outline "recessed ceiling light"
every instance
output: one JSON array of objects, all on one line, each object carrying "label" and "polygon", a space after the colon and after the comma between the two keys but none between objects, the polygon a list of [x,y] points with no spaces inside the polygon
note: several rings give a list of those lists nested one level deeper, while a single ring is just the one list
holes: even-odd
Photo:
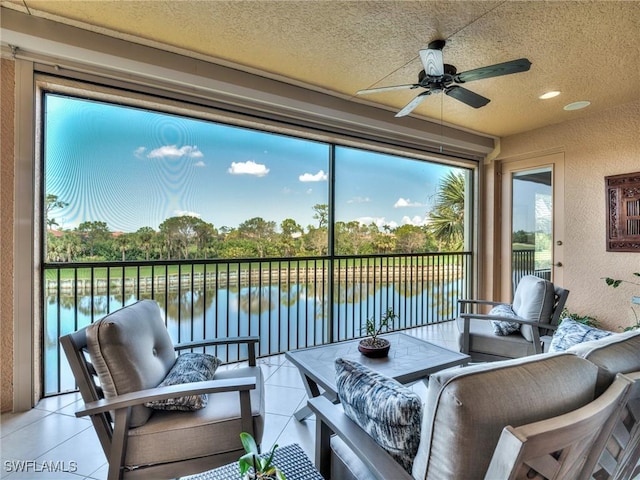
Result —
[{"label": "recessed ceiling light", "polygon": [[566,105],[564,108],[564,110],[570,111],[574,110],[578,110],[586,107],[590,105],[590,101],[579,101]]},{"label": "recessed ceiling light", "polygon": [[559,91],[549,91],[539,96],[539,99],[548,99],[553,98],[561,94],[560,93]]}]

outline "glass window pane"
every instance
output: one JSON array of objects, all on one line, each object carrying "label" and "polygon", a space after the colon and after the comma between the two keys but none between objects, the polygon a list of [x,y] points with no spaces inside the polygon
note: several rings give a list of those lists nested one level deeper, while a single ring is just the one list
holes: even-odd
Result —
[{"label": "glass window pane", "polygon": [[336,147],[336,166],[335,207],[336,229],[336,254],[409,253],[454,250],[461,250],[463,246],[464,230],[464,215],[470,172],[465,169],[385,154],[343,147]]},{"label": "glass window pane", "polygon": [[552,168],[544,168],[515,173],[512,178],[512,242],[514,289],[522,276],[529,274],[538,276],[551,280],[553,224]]},{"label": "glass window pane", "polygon": [[328,170],[329,148],[327,144],[147,110],[47,93],[45,124],[46,221],[49,229],[46,257],[49,261],[108,261],[149,259],[271,257],[326,253],[327,236],[318,234],[317,206],[328,204]]}]

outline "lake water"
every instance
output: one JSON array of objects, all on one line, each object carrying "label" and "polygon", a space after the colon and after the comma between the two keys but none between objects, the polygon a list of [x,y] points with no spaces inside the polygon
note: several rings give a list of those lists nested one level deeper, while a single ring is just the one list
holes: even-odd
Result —
[{"label": "lake water", "polygon": [[[267,355],[329,342],[329,292],[321,285],[292,283],[284,286],[225,288],[205,291],[194,289],[153,295],[164,314],[169,333],[175,343],[228,336],[256,335],[260,336],[260,356]],[[378,317],[390,307],[400,318],[395,328],[407,328],[454,318],[457,299],[466,297],[464,278],[452,282],[428,285],[403,282],[380,284],[350,282],[335,288],[332,308],[333,338],[338,341],[364,335],[362,328],[367,318]],[[44,385],[46,395],[75,389],[73,378],[58,342],[58,337],[83,327],[111,312],[136,301],[136,296],[125,294],[124,298],[120,295],[48,296],[46,300]],[[233,347],[212,352],[225,361],[235,361],[246,357],[246,351]]]}]

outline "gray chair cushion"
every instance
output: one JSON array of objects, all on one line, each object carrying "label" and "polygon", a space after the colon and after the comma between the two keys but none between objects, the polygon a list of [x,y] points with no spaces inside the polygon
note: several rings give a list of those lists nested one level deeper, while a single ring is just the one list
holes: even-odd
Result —
[{"label": "gray chair cushion", "polygon": [[331,479],[348,480],[377,480],[362,460],[335,434],[330,440],[331,448]]},{"label": "gray chair cushion", "polygon": [[[212,380],[218,367],[222,363],[217,357],[204,353],[182,353],[176,360],[173,366],[158,387],[175,385],[185,383]],[[200,394],[198,395],[189,395],[181,397],[158,400],[145,403],[146,406],[154,409],[167,410],[193,411],[203,408],[207,405],[208,398],[207,394]]]},{"label": "gray chair cushion", "polygon": [[598,376],[596,390],[596,394],[599,395],[606,390],[613,381],[617,373],[628,373],[640,371],[640,331],[635,330],[618,334],[611,335],[601,339],[577,344],[566,351],[591,361],[598,367]]},{"label": "gray chair cushion", "polygon": [[564,318],[561,322],[557,329],[554,333],[549,348],[549,353],[565,351],[573,346],[581,343],[600,339],[614,334],[614,332],[603,330],[580,323],[568,318]]},{"label": "gray chair cushion", "polygon": [[[494,334],[493,327],[490,322],[483,320],[470,320],[470,340],[469,350],[475,354],[486,354],[492,357],[517,358],[535,354],[534,346],[532,342],[528,341],[522,336],[520,331],[504,336],[498,336]],[[458,339],[459,343],[459,348],[462,348],[464,320],[458,316],[456,323],[459,333]]]},{"label": "gray chair cushion", "polygon": [[[127,393],[155,387],[163,380],[175,361],[176,355],[172,341],[163,322],[158,304],[151,300],[143,300],[124,309],[120,309],[87,327],[87,343],[90,356],[106,398],[110,398]],[[144,424],[153,411],[144,405],[132,407],[131,426],[136,427]]]},{"label": "gray chair cushion", "polygon": [[[229,452],[243,448],[240,439],[241,426],[239,392],[224,392],[209,394],[209,403],[205,408],[191,412],[156,411],[143,426],[130,430],[126,460],[126,466],[135,466],[175,461],[190,458],[197,458],[212,454]],[[265,403],[265,394],[263,386],[263,377],[260,367],[248,367],[229,370],[217,370],[215,379],[224,379],[244,377],[256,377],[256,389],[250,391],[252,413],[254,420],[255,438],[262,438],[264,427]],[[236,454],[230,461],[236,460],[240,456]]]},{"label": "gray chair cushion", "polygon": [[449,479],[482,480],[503,429],[507,425],[518,426],[566,413],[587,404],[593,399],[597,373],[597,368],[589,362],[570,354],[542,354],[517,359],[476,365],[463,368],[454,368],[435,373],[430,377],[426,404],[424,408],[420,447],[413,466],[413,477],[417,479],[438,480]]},{"label": "gray chair cushion", "polygon": [[359,425],[366,432],[385,450],[410,473],[420,439],[420,429],[422,410],[421,400],[415,393],[395,380],[382,375],[354,361],[339,358],[335,360],[337,393],[346,415]]},{"label": "gray chair cushion", "polygon": [[[555,296],[554,285],[550,282],[544,279],[531,275],[526,275],[520,281],[516,289],[512,305],[515,313],[526,320],[537,321],[544,323],[549,323],[554,310]],[[520,330],[523,337],[529,341],[533,341],[532,327],[527,325],[522,325]]]}]

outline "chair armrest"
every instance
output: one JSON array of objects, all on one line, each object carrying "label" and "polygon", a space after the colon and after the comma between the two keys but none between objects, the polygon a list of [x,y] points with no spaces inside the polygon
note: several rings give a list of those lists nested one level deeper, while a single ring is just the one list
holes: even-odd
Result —
[{"label": "chair armrest", "polygon": [[246,391],[257,388],[255,378],[247,377],[242,378],[214,380],[198,382],[193,382],[163,387],[159,387],[132,392],[107,399],[103,399],[85,404],[84,409],[78,410],[75,414],[77,417],[88,416],[143,404],[146,402],[171,398],[208,393],[216,393],[234,391]]},{"label": "chair armrest", "polygon": [[246,343],[250,345],[259,343],[259,336],[247,336],[245,337],[229,337],[189,342],[181,343],[174,346],[175,351],[187,349],[219,345],[239,344]]},{"label": "chair armrest", "polygon": [[[358,425],[345,415],[340,405],[334,405],[327,398],[320,396],[308,400],[309,408],[316,414],[317,432],[321,432],[325,426],[342,440],[367,467],[375,478],[382,480],[394,479],[401,480],[412,480],[413,477],[406,472],[403,467],[399,464],[364,431]],[[321,448],[330,448],[327,437],[322,441],[316,437],[316,466],[325,471],[323,476],[328,476],[327,469],[330,465],[319,465],[323,458],[327,459],[331,453],[327,451],[317,451]]]},{"label": "chair armrest", "polygon": [[489,305],[494,305],[492,306],[501,305],[508,305],[507,303],[501,302],[492,301],[484,300],[462,299],[458,299],[458,303],[461,304],[468,304]]},{"label": "chair armrest", "polygon": [[557,329],[557,326],[545,323],[534,321],[527,320],[521,317],[510,317],[505,316],[484,314],[468,313],[461,313],[460,317],[464,319],[465,318],[480,320],[492,320],[513,322],[526,325],[529,325],[543,329],[553,330]]},{"label": "chair armrest", "polygon": [[260,337],[258,336],[245,336],[241,337],[229,337],[205,340],[201,340],[182,343],[173,346],[176,351],[188,349],[199,348],[210,346],[240,344],[248,344],[249,362],[249,366],[256,366],[256,352],[255,345],[259,343]]}]

